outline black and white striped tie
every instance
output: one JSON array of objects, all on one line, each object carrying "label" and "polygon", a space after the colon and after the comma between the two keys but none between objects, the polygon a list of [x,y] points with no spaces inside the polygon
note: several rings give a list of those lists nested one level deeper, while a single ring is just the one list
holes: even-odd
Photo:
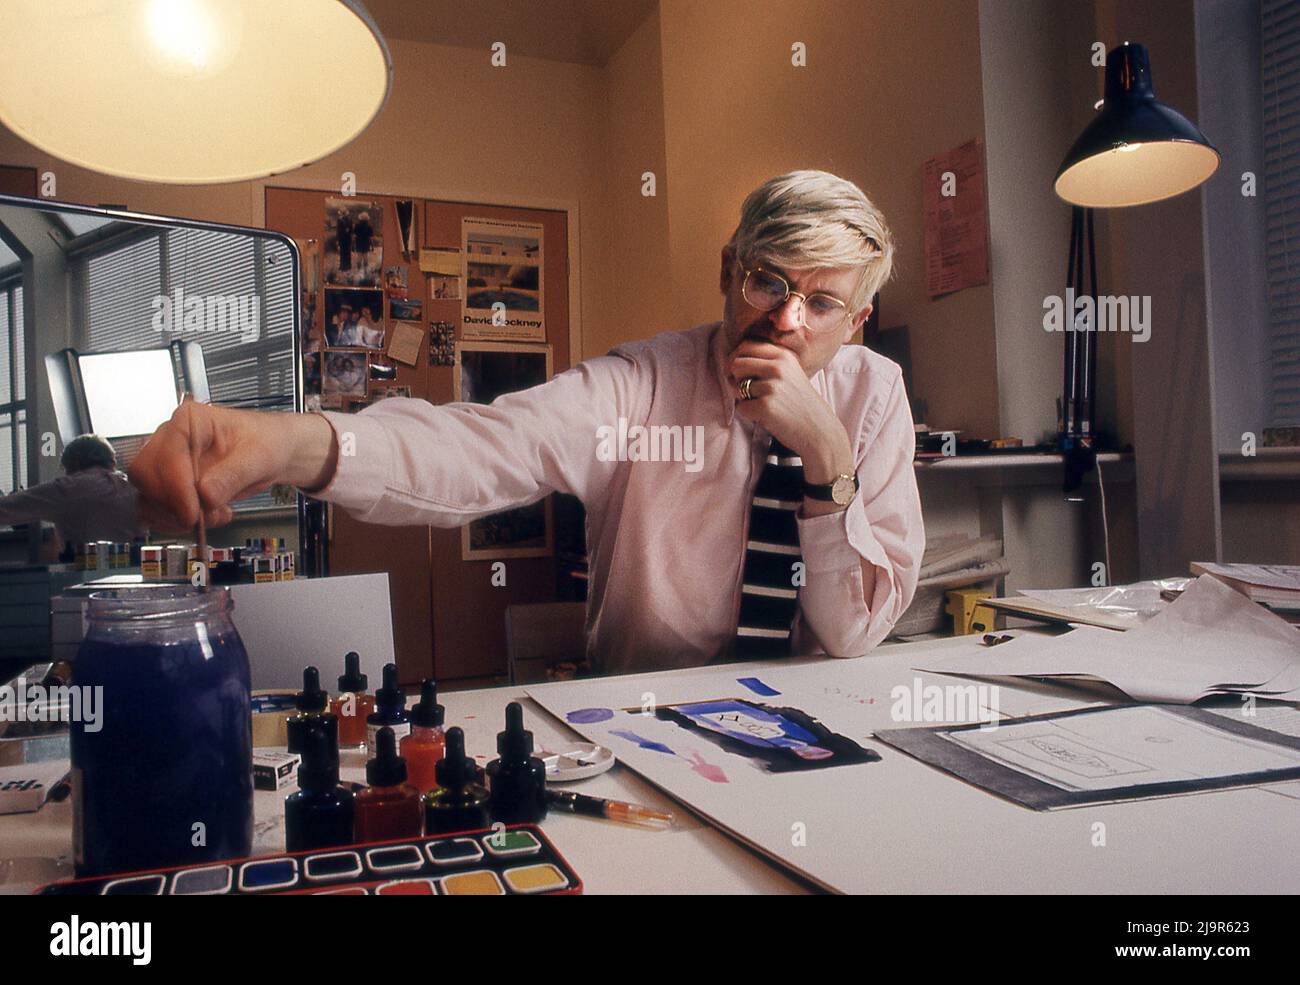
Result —
[{"label": "black and white striped tie", "polygon": [[752,501],[742,580],[742,596],[733,655],[740,659],[784,656],[789,654],[791,626],[798,607],[798,585],[802,583],[802,565],[796,516],[803,500],[802,462],[796,454],[773,438]]}]

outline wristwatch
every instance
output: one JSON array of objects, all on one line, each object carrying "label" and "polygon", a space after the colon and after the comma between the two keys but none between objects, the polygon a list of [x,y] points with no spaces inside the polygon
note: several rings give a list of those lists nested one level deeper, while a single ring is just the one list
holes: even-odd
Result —
[{"label": "wristwatch", "polygon": [[815,500],[834,502],[836,505],[845,506],[851,502],[859,487],[857,476],[841,473],[832,482],[823,484],[813,484],[805,481],[802,488],[805,496]]}]

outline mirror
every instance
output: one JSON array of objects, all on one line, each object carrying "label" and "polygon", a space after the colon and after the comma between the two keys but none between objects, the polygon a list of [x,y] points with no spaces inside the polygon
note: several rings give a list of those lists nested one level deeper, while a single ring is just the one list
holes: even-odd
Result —
[{"label": "mirror", "polygon": [[[64,473],[60,456],[76,435],[93,431],[113,445],[118,469],[125,471],[148,437],[185,396],[234,407],[289,411],[302,409],[298,330],[298,249],[288,237],[265,231],[0,195],[0,495],[48,483]],[[213,535],[212,546],[242,546],[248,537],[283,537],[287,549],[301,553],[302,498],[288,491],[272,490],[236,504],[236,520]],[[31,523],[25,538],[0,527],[0,562],[49,563],[59,552],[51,523],[42,522],[40,531]],[[310,558],[301,558],[300,568],[310,570]]]}]

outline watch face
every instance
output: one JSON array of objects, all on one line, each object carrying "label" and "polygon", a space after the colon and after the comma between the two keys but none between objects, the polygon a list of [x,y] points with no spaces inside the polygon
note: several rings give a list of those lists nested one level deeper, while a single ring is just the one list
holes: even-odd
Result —
[{"label": "watch face", "polygon": [[856,485],[853,478],[841,475],[833,483],[831,492],[833,501],[838,505],[847,505],[851,502],[856,491]]}]

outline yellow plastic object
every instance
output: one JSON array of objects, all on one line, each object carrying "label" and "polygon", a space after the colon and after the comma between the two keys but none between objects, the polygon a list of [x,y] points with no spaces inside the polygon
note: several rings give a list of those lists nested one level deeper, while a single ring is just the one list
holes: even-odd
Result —
[{"label": "yellow plastic object", "polygon": [[978,603],[983,599],[991,596],[989,590],[972,587],[965,587],[946,591],[947,603],[945,610],[953,618],[953,635],[964,635],[987,632],[995,628],[996,611],[990,607]]}]

